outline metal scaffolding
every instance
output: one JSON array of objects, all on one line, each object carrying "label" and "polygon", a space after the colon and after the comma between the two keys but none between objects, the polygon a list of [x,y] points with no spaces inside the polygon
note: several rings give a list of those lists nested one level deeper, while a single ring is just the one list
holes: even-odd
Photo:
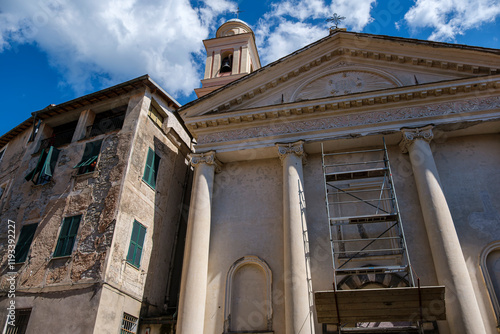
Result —
[{"label": "metal scaffolding", "polygon": [[386,147],[384,142],[384,148],[335,153],[325,153],[322,145],[322,161],[325,189],[325,196],[329,227],[334,271],[334,284],[337,286],[345,275],[395,273],[407,280],[410,286],[415,286],[411,268],[393,180]]}]

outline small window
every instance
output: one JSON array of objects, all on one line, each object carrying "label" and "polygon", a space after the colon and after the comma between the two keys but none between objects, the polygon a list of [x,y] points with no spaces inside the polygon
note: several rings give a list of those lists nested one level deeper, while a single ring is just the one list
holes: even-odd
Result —
[{"label": "small window", "polygon": [[128,334],[133,333],[133,334],[137,333],[138,318],[130,315],[124,312],[123,316],[120,334]]},{"label": "small window", "polygon": [[39,185],[47,183],[52,179],[54,170],[56,166],[57,159],[60,151],[52,146],[51,145],[48,149],[44,149],[40,155],[36,167],[32,171],[25,176],[26,181],[31,181],[35,184]]},{"label": "small window", "polygon": [[148,113],[149,118],[159,127],[161,128],[163,124],[164,120],[164,118],[160,113],[154,103],[152,99]]},{"label": "small window", "polygon": [[132,233],[128,252],[126,261],[136,267],[140,267],[140,263],[142,255],[142,251],[146,232],[146,227],[136,221],[134,221]]},{"label": "small window", "polygon": [[29,225],[24,225],[21,229],[20,235],[15,248],[15,262],[18,263],[25,262],[35,233],[37,228],[38,224],[31,224]]},{"label": "small window", "polygon": [[33,123],[33,126],[32,131],[28,140],[28,142],[33,142],[36,137],[37,134],[39,130],[41,123],[41,119],[36,120],[36,118]]},{"label": "small window", "polygon": [[149,147],[144,173],[143,180],[154,189],[155,189],[156,185],[156,180],[160,161],[160,157],[150,148]]},{"label": "small window", "polygon": [[86,143],[84,153],[81,160],[74,168],[78,168],[78,175],[92,172],[95,170],[101,147],[102,140]]},{"label": "small window", "polygon": [[54,257],[58,257],[71,255],[75,241],[81,219],[81,215],[77,215],[79,216],[67,217],[64,219],[60,234],[59,236],[54,254]]},{"label": "small window", "polygon": [[5,328],[5,334],[25,334],[30,316],[31,312],[31,309],[16,309],[14,314],[16,319],[14,321],[9,315],[7,318],[7,325]]},{"label": "small window", "polygon": [[0,163],[2,160],[6,149],[4,149],[0,151]]}]

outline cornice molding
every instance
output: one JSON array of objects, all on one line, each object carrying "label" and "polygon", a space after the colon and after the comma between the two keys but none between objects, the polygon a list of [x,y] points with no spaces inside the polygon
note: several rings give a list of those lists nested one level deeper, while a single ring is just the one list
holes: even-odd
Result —
[{"label": "cornice molding", "polygon": [[215,151],[211,151],[202,153],[194,154],[196,153],[190,154],[190,162],[192,166],[196,168],[198,166],[202,164],[212,165],[216,166],[215,167],[216,174],[220,172],[222,167],[222,163],[221,162],[217,160]]},{"label": "cornice molding", "polygon": [[387,108],[391,104],[407,101],[417,102],[426,100],[430,103],[435,99],[448,96],[456,98],[461,95],[466,95],[472,93],[482,93],[487,91],[492,93],[500,88],[500,76],[481,78],[470,78],[459,80],[454,80],[448,83],[431,83],[419,86],[408,86],[390,89],[385,92],[377,91],[359,93],[348,96],[342,96],[331,98],[324,98],[313,100],[307,100],[285,104],[254,108],[245,111],[198,116],[193,118],[185,117],[186,126],[194,131],[208,128],[220,127],[255,121],[288,117],[298,115],[315,113],[327,111],[348,110],[363,107],[374,107],[383,105]]},{"label": "cornice molding", "polygon": [[[356,58],[365,59],[369,59],[386,64],[391,63],[407,65],[417,67],[434,68],[453,72],[457,72],[461,74],[468,73],[476,76],[500,74],[500,70],[499,66],[494,67],[484,66],[477,64],[461,62],[452,62],[440,59],[423,57],[415,57],[404,54],[383,52],[358,48],[337,47],[333,50],[322,54],[314,59],[279,76],[275,77],[260,85],[240,94],[212,109],[208,114],[224,112],[229,112],[235,106],[252,99],[270,89],[287,82],[290,78],[302,76],[303,74],[324,63],[334,60],[338,61],[340,56],[347,62],[355,60]],[[267,69],[267,66],[261,69],[263,70]],[[238,82],[233,83],[238,85]]]},{"label": "cornice molding", "polygon": [[413,144],[415,140],[420,139],[427,141],[428,143],[432,140],[434,136],[432,130],[434,127],[433,125],[429,125],[424,127],[418,128],[402,128],[401,131],[403,135],[403,138],[399,145],[402,153],[408,153],[408,148]]},{"label": "cornice molding", "polygon": [[301,133],[354,127],[366,125],[381,125],[385,123],[406,121],[458,115],[480,111],[486,111],[500,108],[500,96],[495,96],[491,97],[477,98],[463,100],[459,100],[416,106],[395,108],[391,109],[381,109],[369,112],[351,113],[344,113],[340,115],[330,115],[322,114],[325,117],[306,120],[292,120],[280,122],[271,122],[250,127],[231,129],[223,131],[200,134],[197,139],[198,144],[211,144],[234,141]]}]

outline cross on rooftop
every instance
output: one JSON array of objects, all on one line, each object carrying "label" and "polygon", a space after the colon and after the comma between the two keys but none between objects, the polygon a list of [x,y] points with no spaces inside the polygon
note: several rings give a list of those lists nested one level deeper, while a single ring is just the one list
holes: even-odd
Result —
[{"label": "cross on rooftop", "polygon": [[341,23],[341,21],[345,20],[345,17],[341,16],[340,16],[336,13],[334,13],[332,17],[329,18],[325,21],[330,22],[331,22],[335,25],[331,27],[331,29],[333,28],[337,29],[339,24]]},{"label": "cross on rooftop", "polygon": [[240,13],[245,11],[241,11],[239,8],[239,6],[238,6],[236,11],[232,13],[236,14],[236,18],[239,19],[239,13]]}]

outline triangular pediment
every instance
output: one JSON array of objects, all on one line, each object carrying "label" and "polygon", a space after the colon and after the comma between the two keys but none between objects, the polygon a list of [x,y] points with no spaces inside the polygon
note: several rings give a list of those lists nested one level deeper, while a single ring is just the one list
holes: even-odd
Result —
[{"label": "triangular pediment", "polygon": [[500,54],[499,50],[390,37],[337,31],[333,34],[258,70],[220,89],[181,108],[181,115],[186,118],[194,117],[210,114],[226,113],[266,106],[291,103],[299,101],[339,97],[365,92],[389,90],[400,87],[410,87],[439,82],[445,82],[500,73]]}]

